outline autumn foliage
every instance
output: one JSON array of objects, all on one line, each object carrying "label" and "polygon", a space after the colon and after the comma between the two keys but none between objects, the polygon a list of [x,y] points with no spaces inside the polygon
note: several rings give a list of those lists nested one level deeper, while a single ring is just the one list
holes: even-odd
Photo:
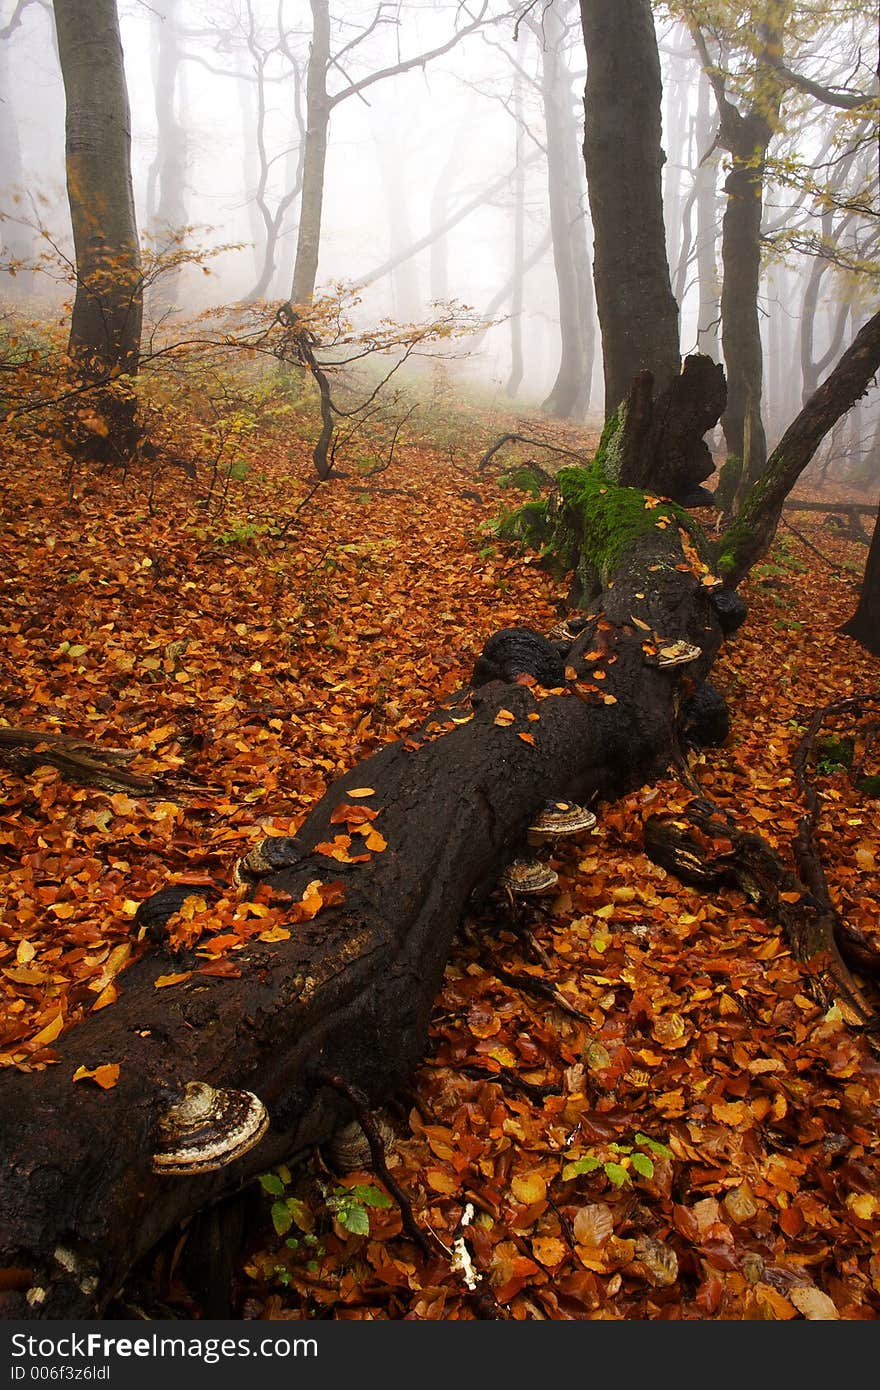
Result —
[{"label": "autumn foliage", "polygon": [[[427,1258],[402,1231],[400,1214],[368,1167],[335,1173],[326,1155],[264,1175],[260,1222],[241,1257],[234,1308],[243,1317],[473,1318],[474,1301],[450,1254],[462,1230],[500,1316],[535,1318],[875,1318],[880,1307],[876,1056],[833,1004],[816,996],[777,928],[733,889],[712,896],[684,886],[643,854],[642,821],[659,810],[682,811],[693,794],[673,774],[597,811],[595,830],[552,851],[559,887],[532,907],[497,894],[476,920],[466,922],[437,1001],[428,1052],[408,1094],[390,1115],[389,1165],[436,1250]],[[402,737],[466,682],[486,635],[508,625],[550,629],[562,591],[529,553],[498,545],[482,528],[512,497],[475,464],[501,421],[475,418],[445,435],[441,416],[421,441],[409,434],[380,480],[354,470],[315,489],[305,412],[297,409],[238,432],[220,490],[199,450],[195,479],[168,459],[127,476],[64,459],[47,438],[8,444],[0,548],[4,578],[2,718],[6,727],[65,734],[135,754],[125,768],[156,785],[153,794],[79,784],[48,763],[26,772],[1,770],[0,1066],[50,1068],[59,1032],[117,999],[128,963],[156,946],[134,920],[139,902],[170,881],[193,889],[169,924],[173,946],[194,949],[198,964],[157,979],[168,990],[196,971],[236,976],[236,953],[253,937],[272,941],[334,900],[334,883],[314,883],[296,908],[232,883],[232,866],[266,835],[291,835],[329,784],[385,741]],[[725,746],[690,760],[703,791],[787,856],[803,808],[791,761],[812,709],[876,684],[877,664],[835,630],[853,607],[853,578],[864,552],[811,520],[803,526],[834,568],[786,536],[749,581],[750,622],[724,649],[712,677],[732,706],[733,730]],[[819,846],[838,911],[876,946],[877,856],[871,719],[830,731],[811,772],[822,801]],[[386,849],[367,787],[339,809],[324,854],[348,864]],[[171,1245],[134,1276],[140,1290],[189,1316],[202,1308]],[[508,982],[514,973],[554,987],[564,1007]],[[74,1080],[111,1088],[125,1057]],[[538,950],[517,929],[528,922]]]}]

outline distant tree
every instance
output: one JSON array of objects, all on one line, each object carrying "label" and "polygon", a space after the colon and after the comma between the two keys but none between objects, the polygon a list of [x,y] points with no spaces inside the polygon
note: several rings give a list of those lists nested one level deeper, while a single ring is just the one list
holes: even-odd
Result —
[{"label": "distant tree", "polygon": [[[830,40],[837,29],[854,35],[853,69],[866,68],[859,43],[868,25],[864,6],[845,0],[831,9],[820,3],[795,5],[792,0],[751,0],[747,6],[725,0],[679,0],[668,7],[686,20],[716,98],[719,118],[718,143],[730,156],[725,186],[726,202],[722,232],[723,274],[721,296],[722,344],[728,380],[728,403],[723,421],[728,453],[745,462],[744,482],[760,477],[768,456],[762,408],[763,373],[759,294],[763,252],[769,230],[764,224],[764,189],[769,172],[801,184],[803,192],[796,201],[812,196],[820,207],[834,204],[834,191],[818,177],[805,177],[794,154],[783,162],[771,163],[770,146],[786,125],[790,95],[806,94],[824,105],[850,114],[875,102],[866,92],[832,86],[795,71],[785,53],[807,54],[817,50],[816,35],[821,32]],[[804,385],[805,396],[812,390],[816,378],[810,371]],[[830,168],[835,170],[839,156],[831,155]]]},{"label": "distant tree", "polygon": [[306,124],[299,228],[290,302],[294,305],[307,305],[312,301],[317,276],[321,231],[326,163],[331,113],[342,102],[362,93],[376,83],[425,65],[448,52],[485,22],[489,0],[483,0],[475,16],[456,30],[446,42],[407,58],[372,71],[360,78],[349,80],[339,90],[331,91],[328,82],[331,70],[345,72],[344,62],[349,63],[356,49],[383,24],[396,22],[391,6],[380,2],[371,22],[336,52],[332,51],[330,0],[310,0],[312,19],[312,36],[306,80]]},{"label": "distant tree", "polygon": [[593,364],[594,307],[590,281],[590,263],[583,203],[583,169],[577,153],[578,133],[572,105],[572,80],[566,57],[567,24],[569,5],[545,7],[540,21],[530,17],[529,22],[539,41],[541,53],[541,88],[546,136],[548,190],[554,266],[557,281],[561,346],[560,363],[554,385],[541,407],[556,418],[581,417],[589,407]]},{"label": "distant tree", "polygon": [[679,311],[670,286],[661,195],[661,81],[659,57],[650,0],[579,0],[588,67],[585,94],[585,163],[594,234],[594,278],[603,349],[606,417],[626,398],[635,377],[645,369],[653,374],[655,390],[661,391],[679,374]]},{"label": "distant tree", "polygon": [[[75,249],[76,283],[68,350],[84,381],[101,386],[120,374],[135,375],[139,363],[143,288],[130,165],[130,116],[117,11],[115,0],[53,0],[58,46],[67,106],[66,137],[67,186]],[[108,409],[108,449],[124,452],[131,442],[133,406],[116,393],[116,408]]]}]

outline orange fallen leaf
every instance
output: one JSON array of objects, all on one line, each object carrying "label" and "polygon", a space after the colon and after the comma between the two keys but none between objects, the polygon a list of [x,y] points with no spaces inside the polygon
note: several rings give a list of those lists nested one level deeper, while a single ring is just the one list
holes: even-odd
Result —
[{"label": "orange fallen leaf", "polygon": [[101,1065],[92,1071],[83,1066],[78,1067],[73,1076],[73,1081],[92,1080],[103,1089],[112,1089],[117,1083],[120,1072],[120,1065],[115,1063]]},{"label": "orange fallen leaf", "polygon": [[92,1012],[95,1012],[115,1002],[118,997],[118,991],[112,980],[99,994],[92,1007]]},{"label": "orange fallen leaf", "polygon": [[517,737],[523,741],[535,747],[536,742],[535,738],[532,734],[524,732],[518,732]]},{"label": "orange fallen leaf", "polygon": [[191,978],[193,971],[187,971],[178,973],[165,975],[160,975],[154,982],[154,988],[163,988],[175,985]]},{"label": "orange fallen leaf", "polygon": [[59,1010],[55,1017],[37,1033],[31,1041],[33,1046],[44,1046],[49,1044],[56,1039],[62,1030],[64,1025],[64,1018],[62,1012]]},{"label": "orange fallen leaf", "polygon": [[365,845],[367,849],[373,852],[381,852],[387,848],[387,840],[377,831],[373,830],[366,836]]},{"label": "orange fallen leaf", "polygon": [[224,978],[240,978],[241,970],[233,961],[225,958],[215,961],[211,961],[200,967],[198,973],[208,976],[214,976]]},{"label": "orange fallen leaf", "polygon": [[374,789],[370,787],[358,787],[360,788],[348,789],[346,794],[351,797],[360,798],[371,796],[376,794]]},{"label": "orange fallen leaf", "polygon": [[507,726],[514,722],[515,717],[512,712],[505,708],[498,709],[498,711],[494,720],[494,724],[502,727]]}]

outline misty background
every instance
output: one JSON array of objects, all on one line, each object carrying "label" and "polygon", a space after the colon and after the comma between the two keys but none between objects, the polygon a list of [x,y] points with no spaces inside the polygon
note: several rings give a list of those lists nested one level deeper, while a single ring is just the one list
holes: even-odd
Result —
[{"label": "misty background", "polygon": [[[460,376],[498,397],[591,423],[602,421],[601,343],[591,294],[584,337],[585,388],[576,403],[557,410],[550,399],[560,358],[560,302],[550,225],[548,147],[554,138],[565,146],[565,195],[573,241],[592,249],[582,155],[585,60],[577,3],[559,1],[500,14],[439,57],[349,94],[332,109],[317,290],[341,285],[358,290],[357,320],[365,324],[388,316],[407,323],[431,317],[435,302],[452,300],[497,323],[461,347]],[[192,247],[225,248],[210,263],[210,275],[189,266],[174,285],[173,304],[153,296],[153,317],[176,309],[187,317],[210,306],[251,298],[288,298],[296,243],[311,15],[307,0],[123,0],[119,7],[132,118],[132,164],[140,235],[161,249],[181,226]],[[841,112],[796,92],[787,99],[784,126],[774,138],[765,205],[762,298],[766,422],[771,445],[876,305],[876,151],[871,138],[855,139],[852,112],[843,139]],[[657,19],[664,85],[664,198],[671,283],[681,306],[681,354],[697,349],[720,359],[717,303],[725,155],[716,142],[716,103],[686,28],[660,11]],[[71,245],[64,172],[64,101],[50,5],[37,0],[22,6],[8,0],[0,10],[0,158],[4,256],[31,260],[52,242],[68,254]],[[447,42],[469,17],[459,5],[423,0],[377,7],[346,0],[332,6],[331,94]],[[797,55],[798,66],[824,82],[869,82],[874,20],[829,6],[812,45]],[[876,408],[868,402],[841,421],[820,457],[828,464],[845,458],[855,479],[868,482],[877,472]],[[53,310],[67,293],[50,276],[4,276],[5,292],[39,298]],[[810,184],[870,188],[874,195],[844,198],[837,207]]]}]

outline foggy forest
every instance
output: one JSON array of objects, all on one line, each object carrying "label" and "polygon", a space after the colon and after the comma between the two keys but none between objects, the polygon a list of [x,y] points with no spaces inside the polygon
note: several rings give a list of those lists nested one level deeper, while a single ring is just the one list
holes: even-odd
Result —
[{"label": "foggy forest", "polygon": [[0,5],[0,860],[0,1319],[132,1321],[875,1320],[880,1314],[880,835],[880,392],[880,14],[862,0],[1,0]]}]

